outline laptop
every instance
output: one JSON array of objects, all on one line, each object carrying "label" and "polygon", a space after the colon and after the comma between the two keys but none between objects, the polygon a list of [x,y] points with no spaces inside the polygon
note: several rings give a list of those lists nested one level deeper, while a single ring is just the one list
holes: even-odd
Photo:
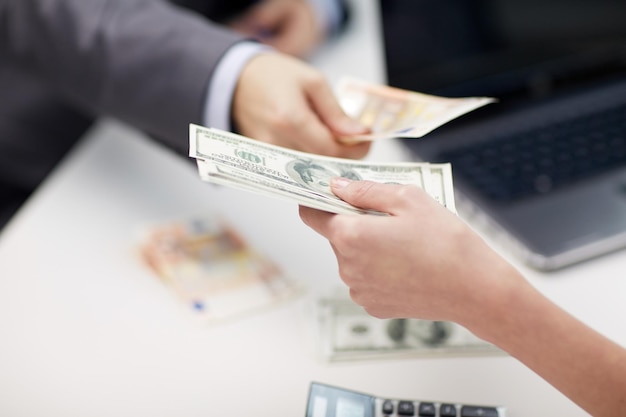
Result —
[{"label": "laptop", "polygon": [[542,271],[556,270],[626,247],[626,0],[380,0],[388,85],[445,96],[494,96],[500,101],[461,117],[420,139],[401,139],[416,161],[451,162],[459,214],[476,220],[528,265]]}]

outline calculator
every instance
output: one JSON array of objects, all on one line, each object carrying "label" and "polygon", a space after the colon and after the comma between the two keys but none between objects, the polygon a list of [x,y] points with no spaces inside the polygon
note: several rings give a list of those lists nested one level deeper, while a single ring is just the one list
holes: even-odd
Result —
[{"label": "calculator", "polygon": [[411,399],[400,399],[384,398],[337,387],[316,382],[311,382],[307,406],[306,417],[390,417],[411,416],[420,417],[424,416],[433,417],[506,417],[506,409],[501,406],[475,405],[454,403],[444,403],[433,401],[427,401]]}]

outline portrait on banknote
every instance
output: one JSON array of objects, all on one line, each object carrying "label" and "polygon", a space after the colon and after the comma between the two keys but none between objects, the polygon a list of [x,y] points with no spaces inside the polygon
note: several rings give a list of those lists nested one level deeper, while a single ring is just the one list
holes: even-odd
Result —
[{"label": "portrait on banknote", "polygon": [[371,316],[361,307],[354,303],[348,296],[337,291],[337,293],[318,299],[316,305],[319,352],[323,358],[331,362],[404,357],[502,354],[501,350],[476,336],[462,326],[452,322],[401,318],[381,319]]},{"label": "portrait on banknote", "polygon": [[330,182],[333,177],[342,177],[354,180],[362,180],[359,174],[353,170],[347,169],[341,166],[327,162],[299,159],[295,159],[287,163],[286,170],[290,177],[298,183],[314,191],[335,197],[330,189]]},{"label": "portrait on banknote", "polygon": [[423,162],[378,163],[367,161],[358,161],[342,158],[335,158],[297,151],[264,143],[250,138],[217,129],[190,124],[190,156],[196,158],[199,176],[205,181],[230,186],[248,191],[294,201],[301,205],[336,213],[387,215],[373,210],[366,210],[352,206],[334,195],[330,189],[330,180],[334,177],[342,177],[354,180],[366,180],[382,183],[411,184],[422,188],[450,211],[455,212],[451,166],[447,164],[434,164]]}]

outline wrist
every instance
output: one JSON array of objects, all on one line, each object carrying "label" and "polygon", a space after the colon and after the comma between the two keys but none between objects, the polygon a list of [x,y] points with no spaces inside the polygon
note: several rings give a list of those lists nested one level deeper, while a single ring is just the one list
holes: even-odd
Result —
[{"label": "wrist", "polygon": [[473,305],[463,316],[459,322],[479,337],[496,345],[500,346],[503,338],[507,338],[510,332],[514,332],[517,325],[516,320],[523,319],[523,312],[528,310],[534,299],[533,295],[536,291],[516,269],[501,258],[494,262],[489,262],[489,271],[483,273],[489,277],[483,281],[486,282],[473,298]]}]

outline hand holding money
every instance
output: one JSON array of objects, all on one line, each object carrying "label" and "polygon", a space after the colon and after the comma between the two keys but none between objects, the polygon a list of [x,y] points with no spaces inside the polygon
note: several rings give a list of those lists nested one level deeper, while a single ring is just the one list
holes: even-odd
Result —
[{"label": "hand holding money", "polygon": [[330,180],[335,177],[343,177],[353,180],[368,180],[382,183],[411,184],[421,188],[450,211],[456,212],[454,199],[451,168],[449,164],[411,163],[387,163],[383,164],[328,157],[291,150],[251,139],[232,133],[190,124],[190,156],[196,159],[200,176],[203,180],[236,188],[293,201],[301,205],[335,213],[360,214],[385,214],[355,207],[345,202],[334,195],[330,188]]},{"label": "hand holding money", "polygon": [[440,126],[466,113],[495,101],[492,97],[474,97],[452,98],[435,96],[371,83],[351,78],[343,78],[338,85],[336,94],[339,102],[345,112],[371,130],[371,133],[343,137],[342,141],[349,143],[395,137],[412,138],[418,138],[423,136]]}]

